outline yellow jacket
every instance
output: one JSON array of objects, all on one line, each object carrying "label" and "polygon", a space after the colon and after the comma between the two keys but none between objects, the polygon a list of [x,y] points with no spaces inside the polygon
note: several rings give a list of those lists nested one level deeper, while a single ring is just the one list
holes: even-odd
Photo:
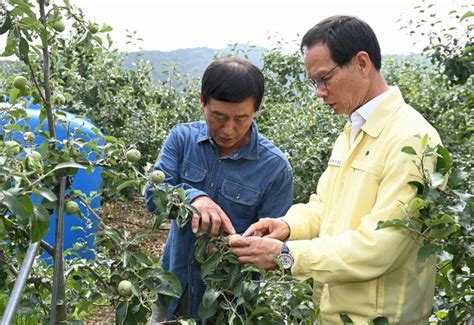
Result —
[{"label": "yellow jacket", "polygon": [[[295,261],[291,271],[293,275],[301,279],[312,277],[315,281],[315,303],[320,309],[320,323],[325,324],[343,324],[339,313],[345,313],[357,324],[364,324],[379,316],[386,316],[391,324],[427,324],[432,305],[435,285],[435,257],[431,256],[424,265],[419,265],[416,260],[420,241],[398,228],[375,229],[379,220],[404,218],[400,206],[415,196],[415,190],[406,183],[413,180],[420,180],[420,174],[413,162],[415,156],[401,152],[402,147],[410,145],[421,154],[421,140],[414,136],[429,134],[431,145],[441,143],[438,133],[420,114],[404,102],[397,87],[375,109],[356,137],[353,146],[349,147],[350,126],[349,122],[336,140],[327,168],[318,182],[317,193],[312,195],[308,203],[293,205],[282,219],[289,224],[291,231],[288,246]],[[431,161],[424,166],[432,170],[435,162]]]}]

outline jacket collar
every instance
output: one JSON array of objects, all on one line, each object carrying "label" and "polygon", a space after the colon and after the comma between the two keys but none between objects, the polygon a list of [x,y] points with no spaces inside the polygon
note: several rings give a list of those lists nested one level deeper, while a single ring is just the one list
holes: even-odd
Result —
[{"label": "jacket collar", "polygon": [[[250,141],[236,152],[227,157],[234,160],[242,158],[250,160],[259,160],[258,141],[258,128],[255,121],[253,121],[251,127],[251,136]],[[218,148],[211,136],[206,122],[203,122],[198,136],[196,142],[197,143],[208,141],[215,147]]]},{"label": "jacket collar", "polygon": [[391,87],[390,93],[376,106],[373,112],[370,116],[366,122],[361,128],[363,131],[372,137],[378,137],[390,120],[392,116],[401,106],[405,104],[404,100],[398,87]]}]

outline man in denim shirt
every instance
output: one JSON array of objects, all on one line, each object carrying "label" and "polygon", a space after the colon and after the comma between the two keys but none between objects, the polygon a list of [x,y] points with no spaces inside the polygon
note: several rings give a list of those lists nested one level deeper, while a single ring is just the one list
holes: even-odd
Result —
[{"label": "man in denim shirt", "polygon": [[[199,318],[198,308],[206,287],[200,276],[200,264],[194,259],[195,234],[199,228],[204,231],[210,228],[211,235],[216,236],[221,230],[230,234],[244,232],[250,225],[263,217],[275,218],[284,214],[292,203],[293,187],[293,172],[285,155],[267,139],[259,133],[254,119],[262,101],[264,90],[264,79],[260,70],[249,62],[235,58],[213,61],[204,72],[200,94],[201,108],[207,122],[194,122],[181,124],[173,128],[162,148],[155,169],[164,171],[166,177],[166,183],[172,186],[181,186],[187,193],[186,203],[191,204],[200,212],[201,216],[193,215],[191,223],[180,230],[173,219],[162,259],[162,266],[176,275],[180,280],[184,293],[181,299],[175,299],[167,306],[153,307],[152,321],[170,320],[174,317]],[[150,188],[146,194],[146,202],[150,211],[154,211],[155,207],[151,199],[152,193]]]}]

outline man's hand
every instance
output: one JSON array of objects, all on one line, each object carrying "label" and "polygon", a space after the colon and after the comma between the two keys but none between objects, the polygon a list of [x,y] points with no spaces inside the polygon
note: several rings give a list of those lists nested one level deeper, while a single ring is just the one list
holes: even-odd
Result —
[{"label": "man's hand", "polygon": [[287,223],[280,219],[266,218],[262,218],[257,222],[253,224],[244,232],[243,236],[245,237],[253,235],[260,237],[272,238],[280,240],[285,240],[289,237],[290,233],[290,229]]},{"label": "man's hand", "polygon": [[221,208],[213,200],[206,196],[199,196],[192,201],[191,204],[193,206],[201,213],[201,217],[197,214],[193,214],[192,219],[192,231],[196,234],[200,226],[202,231],[206,232],[211,226],[211,236],[217,236],[221,229],[229,234],[234,234],[235,230],[229,218]]},{"label": "man's hand", "polygon": [[230,241],[231,249],[232,252],[237,255],[240,263],[245,264],[250,263],[264,269],[275,269],[277,265],[274,260],[274,257],[279,255],[283,246],[283,242],[275,239],[252,236],[253,237],[246,237],[236,238]]}]

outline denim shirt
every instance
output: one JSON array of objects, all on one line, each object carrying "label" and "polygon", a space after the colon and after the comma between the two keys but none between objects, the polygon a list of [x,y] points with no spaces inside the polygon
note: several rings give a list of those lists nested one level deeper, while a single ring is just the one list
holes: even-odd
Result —
[{"label": "denim shirt", "polygon": [[[292,203],[293,189],[293,171],[286,156],[266,138],[258,132],[255,122],[252,123],[251,138],[249,142],[236,152],[231,155],[220,157],[217,147],[211,137],[206,122],[192,122],[175,126],[167,138],[161,150],[159,158],[155,165],[155,169],[164,171],[166,178],[166,183],[173,186],[181,186],[187,193],[186,203],[190,204],[198,196],[207,195],[221,207],[230,219],[237,233],[242,233],[253,223],[264,217],[276,218],[284,215]],[[162,258],[162,267],[174,273],[180,280],[183,290],[188,286],[188,316],[199,319],[198,308],[205,290],[205,286],[200,275],[200,266],[194,257],[195,237],[191,229],[191,222],[180,230],[173,219]],[[151,198],[152,191],[149,187],[145,196],[148,209],[153,212],[155,208]],[[168,306],[168,318],[171,319],[179,301],[174,298]]]}]

